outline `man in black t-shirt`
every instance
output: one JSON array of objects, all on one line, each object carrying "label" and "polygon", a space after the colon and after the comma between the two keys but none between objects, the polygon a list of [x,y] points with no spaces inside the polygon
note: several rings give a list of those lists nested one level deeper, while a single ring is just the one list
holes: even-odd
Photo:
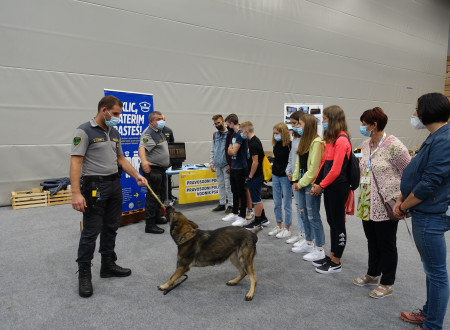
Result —
[{"label": "man in black t-shirt", "polygon": [[247,176],[246,183],[251,195],[252,203],[254,204],[255,214],[255,219],[249,224],[243,227],[250,230],[256,227],[261,226],[263,221],[268,222],[265,217],[264,210],[264,206],[261,197],[261,193],[264,177],[263,178],[262,164],[264,156],[264,152],[262,144],[259,138],[254,133],[254,125],[249,121],[242,123],[240,127],[243,138],[248,140],[247,169]]}]

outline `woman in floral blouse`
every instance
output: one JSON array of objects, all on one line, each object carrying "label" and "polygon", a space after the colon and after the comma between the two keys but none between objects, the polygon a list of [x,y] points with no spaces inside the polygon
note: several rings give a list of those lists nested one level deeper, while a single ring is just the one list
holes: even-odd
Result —
[{"label": "woman in floral blouse", "polygon": [[378,286],[368,294],[374,298],[383,298],[392,294],[398,259],[396,243],[396,237],[398,221],[389,219],[383,202],[397,197],[400,192],[400,182],[403,171],[410,161],[409,152],[399,139],[384,132],[388,119],[382,108],[376,107],[364,112],[360,118],[361,124],[360,133],[371,138],[363,142],[362,147],[363,156],[360,162],[361,179],[356,216],[362,219],[363,228],[368,242],[368,267],[367,274],[359,278],[354,279],[353,283],[358,286],[376,285]]}]

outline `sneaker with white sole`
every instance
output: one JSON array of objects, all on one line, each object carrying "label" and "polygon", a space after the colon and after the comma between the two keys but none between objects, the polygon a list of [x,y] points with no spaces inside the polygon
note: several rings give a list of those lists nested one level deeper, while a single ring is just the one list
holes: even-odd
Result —
[{"label": "sneaker with white sole", "polygon": [[246,214],[246,220],[253,220],[255,216],[254,211],[250,209],[247,209]]},{"label": "sneaker with white sole", "polygon": [[332,260],[331,259],[330,257],[326,255],[323,259],[320,259],[312,262],[312,264],[314,267],[318,267],[322,266]]},{"label": "sneaker with white sole", "polygon": [[323,248],[319,248],[315,247],[314,250],[307,254],[303,256],[303,259],[306,261],[313,261],[320,260],[324,258],[325,258],[325,253]]},{"label": "sneaker with white sole", "polygon": [[298,241],[293,244],[294,247],[297,247],[301,245],[306,241],[304,235],[300,234],[301,236],[301,237]]},{"label": "sneaker with white sole", "polygon": [[237,214],[231,213],[222,218],[223,221],[233,221],[237,220],[238,216]]},{"label": "sneaker with white sole", "polygon": [[328,274],[341,272],[342,268],[341,263],[337,264],[336,264],[330,260],[330,261],[319,267],[316,267],[316,272],[324,274]]},{"label": "sneaker with white sole", "polygon": [[283,228],[275,237],[280,239],[290,237],[291,235],[291,231],[285,228]]},{"label": "sneaker with white sole", "polygon": [[293,244],[295,243],[300,239],[302,238],[300,237],[296,235],[297,236],[290,236],[292,237],[287,240],[286,241],[287,244]]},{"label": "sneaker with white sole", "polygon": [[282,229],[277,226],[273,228],[268,234],[270,236],[274,236],[278,234],[280,232],[281,232]]},{"label": "sneaker with white sole", "polygon": [[232,226],[239,226],[241,227],[247,225],[247,220],[238,216],[236,220],[232,223]]},{"label": "sneaker with white sole", "polygon": [[298,246],[293,245],[295,246],[291,249],[292,252],[297,253],[309,253],[313,251],[314,249],[314,244],[311,242],[309,243],[305,240]]},{"label": "sneaker with white sole", "polygon": [[270,222],[267,218],[263,218],[265,219],[262,219],[261,224],[262,226],[267,227],[270,223]]}]

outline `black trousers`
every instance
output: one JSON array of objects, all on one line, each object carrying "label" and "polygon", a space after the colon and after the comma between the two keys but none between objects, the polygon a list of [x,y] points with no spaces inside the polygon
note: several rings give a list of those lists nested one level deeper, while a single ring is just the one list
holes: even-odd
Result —
[{"label": "black trousers", "polygon": [[[122,213],[122,189],[120,179],[118,178],[113,181],[93,182],[87,182],[82,184],[82,193],[88,206],[83,214],[83,230],[80,237],[77,262],[91,262],[94,256],[97,236],[100,234],[100,240],[99,253],[104,254],[114,254],[115,242],[119,226]],[[95,196],[93,196],[92,190],[96,191]]]},{"label": "black trousers", "polygon": [[[158,197],[163,204],[166,198],[167,191],[166,184],[167,176],[164,169],[160,168],[152,168],[150,173],[143,172],[144,177],[146,178],[149,184],[153,191]],[[145,202],[145,218],[146,222],[156,220],[160,213],[161,207],[159,203],[149,190],[146,195]]]},{"label": "black trousers", "polygon": [[231,190],[233,194],[233,214],[239,214],[239,216],[245,219],[246,215],[247,198],[246,191],[245,187],[246,187],[245,181],[246,175],[246,169],[230,169],[230,180]]},{"label": "black trousers", "polygon": [[366,221],[362,220],[364,232],[368,242],[368,269],[367,274],[373,277],[382,275],[380,282],[380,284],[387,285],[394,285],[398,260],[398,256],[396,242],[396,237],[398,225],[398,221],[386,220],[388,221]]},{"label": "black trousers", "polygon": [[330,227],[330,232],[331,250],[336,258],[341,258],[346,245],[347,240],[345,222],[345,205],[350,189],[347,183],[332,185],[324,189],[324,204],[327,217],[327,221]]}]

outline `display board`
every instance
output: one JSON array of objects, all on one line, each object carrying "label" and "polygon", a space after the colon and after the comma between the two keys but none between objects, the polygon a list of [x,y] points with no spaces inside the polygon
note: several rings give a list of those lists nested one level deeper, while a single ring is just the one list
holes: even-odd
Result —
[{"label": "display board", "polygon": [[292,103],[284,103],[284,121],[290,130],[293,129],[289,119],[292,114],[297,111],[302,111],[306,114],[310,114],[314,115],[317,120],[317,126],[318,124],[317,132],[319,136],[323,137],[323,129],[322,125],[323,115],[323,104],[314,104]]},{"label": "display board", "polygon": [[[123,152],[125,157],[138,172],[140,169],[140,160],[138,152],[140,138],[142,133],[149,124],[148,116],[153,110],[153,95],[131,92],[110,90],[104,89],[104,95],[112,95],[118,98],[123,102],[123,106],[120,123],[116,127],[120,133]],[[130,211],[144,207],[145,203],[145,195],[147,191],[146,187],[138,186],[135,179],[131,177],[126,173],[123,173],[121,179],[123,197],[122,208],[122,212]]]},{"label": "display board", "polygon": [[179,198],[178,203],[183,204],[215,200],[219,200],[220,198],[218,188],[216,173],[211,171],[210,169],[203,169],[205,170],[181,171],[179,174]]}]

